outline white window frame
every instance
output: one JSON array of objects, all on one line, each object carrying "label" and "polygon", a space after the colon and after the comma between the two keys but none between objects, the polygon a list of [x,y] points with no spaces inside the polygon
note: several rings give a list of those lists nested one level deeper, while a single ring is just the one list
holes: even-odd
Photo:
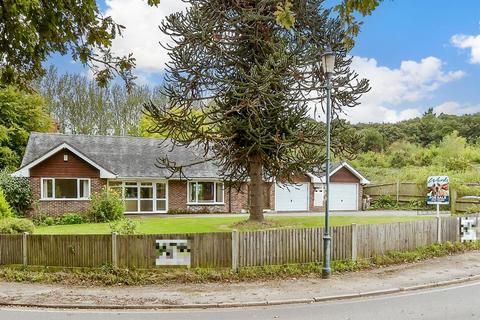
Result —
[{"label": "white window frame", "polygon": [[[90,200],[91,194],[91,178],[77,178],[71,177],[73,178],[65,177],[49,177],[47,178],[41,178],[40,185],[40,200],[43,201],[81,201]],[[77,198],[56,198],[55,192],[56,186],[56,180],[76,180],[77,192]],[[44,181],[51,180],[52,182],[52,197],[44,197]],[[88,181],[88,187],[87,189],[88,193],[88,197],[80,197],[80,181]]]},{"label": "white window frame", "polygon": [[[225,186],[223,181],[213,180],[191,180],[187,181],[187,205],[224,205],[225,203]],[[196,187],[197,191],[195,195],[195,201],[190,201],[190,187],[191,183],[195,183],[198,186],[199,183],[214,183],[214,201],[212,202],[199,202],[198,199],[198,187]],[[222,184],[223,188],[222,189],[222,197],[223,201],[219,202],[217,200],[217,184]]]},{"label": "white window frame", "polygon": [[[160,213],[164,213],[168,212],[169,203],[168,199],[169,195],[168,180],[144,180],[118,179],[113,180],[107,180],[107,188],[114,187],[121,188],[121,197],[123,201],[128,200],[137,200],[137,211],[125,211],[125,213],[130,214],[141,214]],[[136,183],[137,193],[138,194],[137,198],[125,198],[125,188],[127,187],[126,183]],[[141,198],[141,191],[142,183],[152,183],[151,187],[153,192],[153,198]],[[153,202],[152,211],[140,211],[141,200],[150,200]],[[165,198],[157,198],[157,184],[161,183],[165,185]],[[165,210],[157,210],[157,200],[165,200]],[[120,185],[111,186],[110,183],[113,182],[120,182]],[[128,187],[134,187],[134,185],[128,185]]]}]

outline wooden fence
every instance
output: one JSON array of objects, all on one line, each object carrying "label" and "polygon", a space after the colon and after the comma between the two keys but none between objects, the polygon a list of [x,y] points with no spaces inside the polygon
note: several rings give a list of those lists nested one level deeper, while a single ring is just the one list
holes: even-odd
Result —
[{"label": "wooden fence", "polygon": [[[363,194],[369,196],[374,200],[375,200],[382,196],[389,196],[398,203],[407,203],[413,201],[426,201],[426,195],[427,191],[424,185],[412,182],[396,182],[392,183],[384,183],[367,185],[363,187]],[[480,212],[480,199],[476,198],[468,198],[458,197],[456,190],[452,189],[450,192],[450,208],[452,213],[476,213]],[[469,184],[465,184],[464,186],[478,187],[480,185],[471,183]]]},{"label": "wooden fence", "polygon": [[385,196],[386,195],[390,196],[395,200],[400,203],[410,202],[417,200],[426,200],[426,187],[414,182],[395,182],[393,183],[389,183],[375,184],[367,185],[363,187],[363,191],[364,195],[368,195],[374,200],[381,196]]},{"label": "wooden fence", "polygon": [[[318,262],[322,260],[323,236],[325,230],[321,228],[305,228],[303,229],[286,229],[244,232],[218,233],[135,235],[0,235],[0,264],[4,265],[17,264],[43,266],[82,267],[98,267],[109,264],[120,267],[137,268],[156,268],[156,240],[188,240],[190,248],[190,266],[196,267],[231,268],[237,270],[243,267]],[[377,255],[382,255],[390,251],[405,251],[432,244],[438,241],[437,219],[385,224],[359,225],[331,227],[332,245],[332,260],[342,260],[373,257]],[[459,240],[459,221],[457,217],[441,218],[440,242]]]},{"label": "wooden fence", "polygon": [[466,213],[476,213],[480,212],[480,199],[476,198],[454,198],[455,200],[453,205],[454,205],[453,209],[455,212]]}]

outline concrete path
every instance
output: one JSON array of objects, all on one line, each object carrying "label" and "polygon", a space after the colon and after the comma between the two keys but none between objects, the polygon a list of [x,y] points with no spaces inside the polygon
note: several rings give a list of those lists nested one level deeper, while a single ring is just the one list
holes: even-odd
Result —
[{"label": "concrete path", "polygon": [[480,275],[480,252],[471,252],[463,254],[444,257],[416,263],[336,275],[331,280],[323,280],[316,277],[306,277],[272,281],[237,283],[179,284],[156,286],[126,287],[70,287],[58,285],[15,283],[0,282],[0,303],[68,304],[79,306],[106,305],[142,305],[147,306],[197,304],[236,303],[273,301],[299,299],[315,299],[320,300],[325,297],[415,286]]}]

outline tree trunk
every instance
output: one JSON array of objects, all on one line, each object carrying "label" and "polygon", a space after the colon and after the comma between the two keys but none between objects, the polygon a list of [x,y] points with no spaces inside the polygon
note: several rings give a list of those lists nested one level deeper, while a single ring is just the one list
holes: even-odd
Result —
[{"label": "tree trunk", "polygon": [[249,220],[251,221],[262,222],[264,219],[263,211],[264,203],[264,183],[262,173],[262,161],[261,156],[257,155],[249,157],[249,168],[248,172],[250,180],[249,196],[250,202],[250,213]]}]

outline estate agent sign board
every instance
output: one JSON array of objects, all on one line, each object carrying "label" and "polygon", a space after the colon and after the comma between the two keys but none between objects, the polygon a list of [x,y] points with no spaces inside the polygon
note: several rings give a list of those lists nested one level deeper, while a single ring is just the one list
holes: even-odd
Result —
[{"label": "estate agent sign board", "polygon": [[429,176],[427,182],[428,191],[427,198],[427,204],[435,204],[440,205],[445,204],[443,205],[449,204],[449,176]]}]

